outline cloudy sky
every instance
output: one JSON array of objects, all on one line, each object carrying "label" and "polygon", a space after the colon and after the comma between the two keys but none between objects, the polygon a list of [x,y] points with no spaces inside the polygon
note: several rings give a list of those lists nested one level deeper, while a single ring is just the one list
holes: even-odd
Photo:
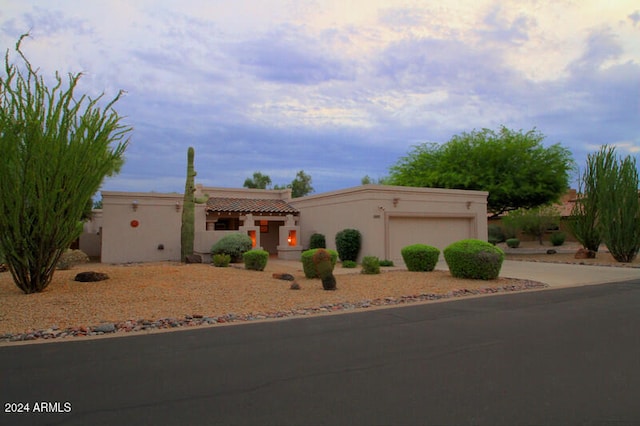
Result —
[{"label": "cloudy sky", "polygon": [[0,10],[0,47],[12,49],[21,33],[30,32],[32,37],[23,43],[24,53],[48,77],[55,72],[84,72],[79,91],[113,98],[120,88],[128,93],[115,107],[134,129],[122,174],[104,181],[103,190],[183,192],[187,147],[195,146],[197,181],[208,186],[239,187],[256,170],[270,176],[274,184],[288,184],[301,169],[311,176],[316,193],[359,185],[363,176],[380,177],[414,145],[427,141],[444,143],[457,133],[485,128],[537,129],[547,136],[546,144],[560,143],[571,149],[578,165],[601,144],[616,144],[623,154],[640,152],[640,6],[637,0],[290,0],[76,0],[3,0]]}]

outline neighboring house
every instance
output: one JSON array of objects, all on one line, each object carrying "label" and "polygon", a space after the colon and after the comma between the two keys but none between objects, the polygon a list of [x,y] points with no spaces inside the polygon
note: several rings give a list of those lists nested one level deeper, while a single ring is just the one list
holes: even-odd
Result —
[{"label": "neighboring house", "polygon": [[[565,233],[567,240],[573,242],[577,241],[571,229],[569,222],[571,219],[574,206],[579,195],[575,189],[569,189],[561,198],[559,202],[553,205],[557,209],[560,216],[559,229],[549,229],[548,234],[560,231]],[[495,217],[489,216],[488,218],[489,224],[503,227],[502,221],[502,217],[506,215],[506,214]],[[518,238],[527,238],[533,240],[537,239],[537,237],[519,233]]]},{"label": "neighboring house", "polygon": [[[208,261],[211,246],[224,235],[235,232],[243,232],[250,236],[256,248],[262,248],[278,258],[299,260],[301,251],[308,248],[309,238],[314,232],[325,235],[328,248],[335,249],[335,234],[343,229],[352,228],[359,230],[363,236],[360,256],[375,256],[402,264],[400,249],[409,244],[420,243],[432,245],[442,249],[452,242],[466,238],[487,239],[486,203],[488,192],[374,185],[367,185],[292,199],[290,190],[269,190],[218,188],[206,188],[197,184],[196,196],[209,195],[208,202],[195,205],[195,252]],[[180,237],[182,201],[182,194],[138,193],[102,191],[103,209],[87,224],[79,245],[82,250],[95,250],[100,241],[101,262],[108,263],[147,262],[180,259]],[[83,247],[83,240],[93,247]]]}]

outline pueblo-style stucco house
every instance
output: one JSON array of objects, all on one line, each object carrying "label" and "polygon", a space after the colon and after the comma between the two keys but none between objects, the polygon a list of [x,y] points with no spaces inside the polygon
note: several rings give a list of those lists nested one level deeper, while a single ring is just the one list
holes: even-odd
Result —
[{"label": "pueblo-style stucco house", "polygon": [[[255,248],[261,248],[282,259],[299,260],[301,252],[308,247],[312,233],[324,234],[328,248],[335,249],[335,234],[344,229],[351,228],[359,230],[363,236],[360,256],[375,256],[402,264],[400,250],[406,245],[418,243],[428,244],[442,249],[454,241],[467,238],[487,239],[487,192],[378,185],[366,185],[293,199],[290,190],[274,190],[207,188],[197,185],[196,197],[208,196],[207,203],[195,204],[195,252],[208,262],[211,246],[227,233],[242,232],[250,236]],[[118,263],[180,260],[180,240],[183,196],[179,194],[120,192],[102,191],[103,209],[95,212],[93,219],[85,225],[85,230],[80,240],[80,248],[92,256],[100,256],[102,263]]]}]

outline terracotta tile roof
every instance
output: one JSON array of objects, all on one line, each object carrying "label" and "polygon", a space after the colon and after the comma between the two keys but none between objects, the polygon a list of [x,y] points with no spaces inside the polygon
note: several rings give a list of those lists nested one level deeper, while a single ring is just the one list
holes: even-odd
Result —
[{"label": "terracotta tile roof", "polygon": [[298,214],[297,210],[283,200],[273,199],[252,199],[211,197],[207,202],[206,210],[210,212],[228,212],[251,213],[269,213]]}]

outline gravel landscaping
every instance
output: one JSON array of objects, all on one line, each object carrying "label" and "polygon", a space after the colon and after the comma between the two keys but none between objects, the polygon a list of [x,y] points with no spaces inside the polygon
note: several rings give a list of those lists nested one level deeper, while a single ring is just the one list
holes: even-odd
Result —
[{"label": "gravel landscaping", "polygon": [[[4,342],[160,330],[235,322],[302,316],[467,296],[545,287],[540,283],[502,278],[491,281],[462,280],[453,278],[446,271],[420,272],[384,268],[380,275],[363,275],[356,269],[336,268],[338,287],[337,291],[323,291],[320,280],[303,278],[301,263],[270,260],[264,271],[248,271],[237,265],[227,268],[217,268],[207,264],[184,264],[169,262],[129,265],[83,264],[68,270],[58,270],[51,285],[41,294],[24,295],[15,285],[9,273],[0,273],[0,342]],[[98,282],[76,282],[73,277],[84,270],[105,273],[111,278]],[[291,282],[273,278],[274,273],[292,274],[301,289],[290,290]]]}]

